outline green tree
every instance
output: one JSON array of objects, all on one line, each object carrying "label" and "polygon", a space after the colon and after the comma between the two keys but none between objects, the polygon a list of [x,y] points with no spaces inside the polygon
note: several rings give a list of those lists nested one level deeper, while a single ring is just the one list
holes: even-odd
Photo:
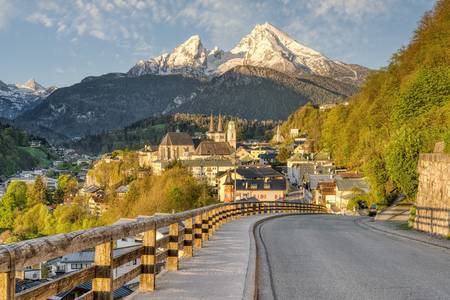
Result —
[{"label": "green tree", "polygon": [[30,207],[40,203],[43,204],[48,204],[49,202],[49,194],[45,183],[42,177],[43,176],[37,176],[29,195],[29,201],[28,206]]},{"label": "green tree", "polygon": [[14,181],[9,184],[5,194],[0,202],[0,228],[12,228],[13,223],[16,212],[21,211],[26,207],[27,199],[27,187],[25,183],[21,181]]},{"label": "green tree", "polygon": [[55,203],[62,203],[66,197],[70,197],[75,195],[76,191],[77,191],[78,183],[75,177],[74,176],[63,174],[65,175],[61,175],[58,177],[57,186],[58,186],[56,191],[55,192],[53,199]]},{"label": "green tree", "polygon": [[17,215],[14,224],[13,234],[18,237],[19,240],[30,239],[51,234],[53,233],[54,223],[54,219],[47,206],[41,203],[39,203],[27,210],[25,213]]},{"label": "green tree", "polygon": [[64,233],[88,228],[100,225],[99,221],[96,217],[89,213],[89,210],[85,207],[81,205],[75,204],[70,205],[58,205],[53,214],[55,222],[55,225],[53,229],[54,233]]},{"label": "green tree", "polygon": [[422,148],[422,142],[416,131],[406,127],[401,129],[394,138],[388,145],[385,152],[386,168],[390,177],[398,187],[400,191],[409,197],[414,198],[417,189],[418,181],[417,167],[420,149]]},{"label": "green tree", "polygon": [[290,155],[290,153],[288,149],[284,147],[282,147],[279,151],[278,155],[276,156],[276,160],[281,163],[286,163],[287,159],[289,159]]}]

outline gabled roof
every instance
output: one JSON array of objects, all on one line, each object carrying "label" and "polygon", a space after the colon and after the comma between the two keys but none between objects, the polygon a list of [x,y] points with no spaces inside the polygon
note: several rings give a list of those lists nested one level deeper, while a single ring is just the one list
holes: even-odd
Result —
[{"label": "gabled roof", "polygon": [[321,151],[319,152],[318,152],[314,154],[314,158],[312,158],[316,161],[323,161],[330,160],[330,154],[329,152],[325,152]]},{"label": "gabled roof", "polygon": [[368,183],[363,179],[361,178],[343,178],[339,176],[336,177],[336,181],[337,189],[340,191],[351,191],[354,189],[358,189],[367,192],[370,190]]},{"label": "gabled roof", "polygon": [[336,183],[335,181],[329,181],[327,182],[319,182],[317,188],[317,189],[321,191],[322,194],[335,195]]},{"label": "gabled roof", "polygon": [[311,190],[313,190],[317,189],[319,182],[329,182],[334,180],[334,175],[317,175],[309,174],[308,176],[309,186]]},{"label": "gabled roof", "polygon": [[198,146],[196,150],[195,151],[194,155],[231,155],[233,152],[233,148],[226,142],[203,141],[202,141]]},{"label": "gabled roof", "polygon": [[305,158],[302,154],[296,153],[293,155],[289,158],[288,157],[288,161],[305,161],[309,160]]},{"label": "gabled roof", "polygon": [[166,135],[163,139],[160,145],[169,146],[174,146],[172,145],[179,146],[194,146],[192,138],[189,134],[182,132],[170,132],[166,134]]},{"label": "gabled roof", "polygon": [[283,174],[275,170],[271,167],[267,166],[251,166],[247,167],[238,167],[236,171],[238,174],[247,179],[260,179],[270,177],[268,178],[279,177],[283,177]]},{"label": "gabled roof", "polygon": [[225,180],[224,185],[234,185],[234,183],[233,179],[232,179],[229,171],[227,171],[227,176]]},{"label": "gabled roof", "polygon": [[83,189],[84,192],[87,193],[94,193],[100,190],[101,190],[101,188],[95,185],[91,185],[89,186],[88,186],[84,188]]},{"label": "gabled roof", "polygon": [[286,190],[286,181],[283,179],[275,179],[267,181],[263,180],[264,179],[252,180],[238,180],[240,179],[236,180],[236,190],[240,191],[244,190],[271,191],[278,190],[278,191],[282,190],[282,191]]},{"label": "gabled roof", "polygon": [[233,162],[231,160],[227,159],[193,159],[189,160],[180,160],[180,162],[183,166],[188,167],[229,167],[234,166]]}]

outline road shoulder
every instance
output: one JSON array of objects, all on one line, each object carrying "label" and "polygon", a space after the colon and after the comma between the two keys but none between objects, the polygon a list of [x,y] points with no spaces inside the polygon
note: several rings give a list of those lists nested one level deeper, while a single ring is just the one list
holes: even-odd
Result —
[{"label": "road shoulder", "polygon": [[355,221],[356,224],[365,228],[382,233],[395,237],[411,240],[422,243],[432,246],[442,248],[450,251],[450,241],[444,237],[440,237],[432,235],[422,232],[414,230],[401,229],[398,222],[379,221],[375,221],[371,218],[367,217],[363,217],[356,220]]}]

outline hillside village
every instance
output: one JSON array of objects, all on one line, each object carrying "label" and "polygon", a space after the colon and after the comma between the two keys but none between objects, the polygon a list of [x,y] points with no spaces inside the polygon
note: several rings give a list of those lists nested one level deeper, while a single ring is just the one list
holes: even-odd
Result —
[{"label": "hillside village", "polygon": [[[146,145],[129,157],[133,161],[128,169],[123,167],[121,172],[127,172],[135,178],[161,174],[176,163],[188,170],[195,179],[207,185],[216,201],[227,202],[254,199],[265,201],[273,201],[302,200],[306,202],[326,205],[330,211],[337,213],[348,213],[347,209],[349,201],[356,196],[367,193],[369,187],[362,174],[350,173],[334,164],[329,153],[321,151],[315,152],[314,142],[298,129],[291,129],[287,137],[283,137],[278,126],[271,142],[238,141],[236,124],[232,119],[225,124],[220,114],[216,120],[211,113],[209,128],[206,133],[199,133],[194,136],[179,131],[166,133],[159,145]],[[106,200],[109,196],[123,198],[128,192],[131,181],[122,177],[115,182],[104,183],[96,177],[96,167],[103,164],[112,165],[123,165],[124,154],[116,152],[105,154],[98,158],[85,155],[79,155],[69,149],[60,149],[61,155],[65,159],[55,161],[50,168],[23,172],[5,179],[0,191],[3,195],[9,183],[16,181],[22,181],[32,185],[38,176],[42,177],[48,188],[53,191],[57,189],[57,175],[62,174],[70,174],[75,176],[78,182],[78,190],[76,194],[86,199],[90,213],[100,217],[112,203]],[[70,203],[74,197],[68,197],[65,201]],[[282,159],[283,154],[288,156]]]},{"label": "hillside village", "polygon": [[[450,46],[450,0],[416,1],[406,7],[399,1],[386,1],[383,6],[336,2],[327,4],[275,1],[236,3],[207,1],[192,4],[179,1],[168,6],[142,1],[69,1],[56,5],[50,1],[9,2],[0,9],[0,32],[11,45],[5,48],[5,82],[17,82],[25,73],[38,75],[46,85],[56,80],[59,86],[46,88],[32,79],[23,84],[0,83],[0,299],[86,300],[91,299],[450,299],[450,259]],[[300,35],[313,37],[319,52],[296,39]],[[233,39],[240,41],[231,48],[210,47],[212,42],[228,45]],[[30,51],[26,46],[32,41],[42,41]],[[188,34],[193,35],[180,44],[179,38]],[[141,59],[124,70],[125,63]],[[399,44],[411,38],[407,47]],[[266,18],[265,24],[253,24]],[[94,74],[100,70],[113,73]],[[8,15],[3,23],[2,11]]]},{"label": "hillside village", "polygon": [[[329,154],[325,152],[315,152],[314,142],[298,129],[291,129],[289,136],[284,137],[280,132],[280,127],[276,128],[272,141],[237,141],[237,130],[235,121],[230,120],[225,124],[220,114],[216,120],[211,114],[208,132],[192,136],[185,132],[168,132],[158,145],[146,145],[138,151],[117,151],[97,157],[79,156],[70,149],[62,152],[67,161],[56,161],[50,169],[24,172],[7,179],[5,186],[15,181],[23,181],[32,186],[39,176],[51,191],[57,190],[59,181],[49,176],[53,173],[67,173],[61,167],[71,161],[79,172],[72,173],[78,182],[77,186],[70,195],[65,195],[61,206],[75,204],[85,206],[89,213],[99,219],[122,200],[129,196],[131,186],[138,180],[144,180],[157,176],[161,176],[176,166],[187,170],[196,181],[205,185],[213,201],[227,202],[240,201],[283,201],[300,200],[305,202],[325,205],[331,213],[354,214],[353,207],[348,206],[352,199],[369,191],[369,187],[361,174],[348,172],[335,166]],[[23,289],[46,280],[46,279],[89,266],[93,263],[93,251],[68,255],[43,265],[34,266],[23,270],[20,276],[23,280]],[[121,241],[121,246],[114,251],[123,251],[139,244],[139,236],[126,241]],[[117,270],[124,273],[132,264]],[[122,218],[115,221],[120,223],[130,219]]]}]

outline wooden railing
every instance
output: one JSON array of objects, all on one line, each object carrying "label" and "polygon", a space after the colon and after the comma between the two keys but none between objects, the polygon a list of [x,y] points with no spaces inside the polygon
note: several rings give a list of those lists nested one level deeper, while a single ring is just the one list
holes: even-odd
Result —
[{"label": "wooden railing", "polygon": [[450,235],[450,209],[446,208],[428,207],[416,206],[416,213],[414,221],[414,228],[421,231],[427,232],[432,234],[439,235],[446,237]]},{"label": "wooden railing", "polygon": [[[139,290],[144,291],[153,291],[155,287],[155,277],[164,265],[168,271],[177,271],[179,266],[179,250],[183,250],[183,255],[189,257],[193,256],[194,250],[202,247],[202,243],[207,240],[225,223],[240,217],[258,214],[273,213],[325,213],[325,208],[321,206],[290,201],[283,202],[259,202],[227,203],[218,204],[170,215],[148,217],[122,224],[94,228],[65,234],[61,234],[0,246],[0,299],[45,299],[62,292],[67,291],[83,283],[92,281],[92,290],[78,299],[112,299],[113,291],[139,276]],[[15,294],[15,272],[29,266],[72,253],[95,248],[94,265],[76,272],[72,272],[19,293]],[[120,239],[138,235],[143,233],[142,245],[134,247],[125,253],[114,257],[113,252],[114,242]],[[140,264],[126,273],[115,278],[112,271],[120,266],[140,258]],[[156,229],[169,226],[169,234],[160,239],[156,240]],[[179,226],[180,222],[184,222],[184,228]]]}]

